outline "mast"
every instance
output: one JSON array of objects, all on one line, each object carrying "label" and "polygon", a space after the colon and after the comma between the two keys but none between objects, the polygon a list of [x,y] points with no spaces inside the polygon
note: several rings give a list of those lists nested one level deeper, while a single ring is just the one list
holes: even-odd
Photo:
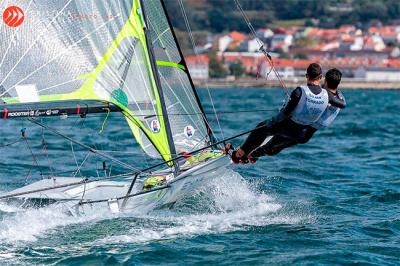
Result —
[{"label": "mast", "polygon": [[179,52],[181,58],[181,62],[179,64],[183,65],[185,68],[184,70],[187,75],[198,105],[202,113],[203,118],[206,125],[208,134],[210,139],[210,142],[213,143],[214,139],[212,130],[209,125],[208,120],[204,111],[204,109],[202,105],[194,84],[190,73],[185,59],[179,43],[177,39],[176,34],[169,16],[165,5],[164,0],[160,0],[162,7],[172,34]]},{"label": "mast", "polygon": [[[155,58],[154,51],[150,35],[148,29],[148,23],[145,9],[143,4],[143,0],[140,0],[141,9],[143,16],[145,26],[144,30],[146,38],[146,45],[149,52],[150,59],[151,63],[151,67],[156,84],[157,90],[159,95],[161,107],[163,115],[167,137],[172,159],[177,156],[176,148],[175,148],[172,131],[171,129],[167,111],[162,87],[158,72],[157,66]],[[175,173],[179,173],[179,166],[175,160],[174,163]]]}]

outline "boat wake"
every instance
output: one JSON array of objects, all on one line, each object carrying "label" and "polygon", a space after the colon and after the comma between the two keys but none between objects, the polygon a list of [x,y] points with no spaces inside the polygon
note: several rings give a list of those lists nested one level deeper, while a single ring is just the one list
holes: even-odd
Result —
[{"label": "boat wake", "polygon": [[[97,246],[101,247],[116,245],[120,243],[143,243],[170,239],[191,237],[219,233],[250,230],[255,227],[260,227],[275,224],[296,224],[309,222],[311,218],[307,215],[295,214],[274,197],[259,191],[241,176],[228,169],[225,174],[209,182],[202,190],[168,208],[154,210],[149,213],[141,213],[139,209],[132,213],[115,216],[106,211],[102,213],[97,210],[79,217],[71,216],[63,212],[61,208],[48,207],[41,209],[20,209],[16,207],[0,204],[0,242],[5,244],[0,249],[0,260],[9,258],[10,254],[19,253],[29,244],[39,248],[55,245],[60,245],[66,240],[75,239],[80,249],[73,251],[79,253]],[[66,249],[71,252],[71,246],[67,247],[63,245],[60,249]],[[83,239],[78,238],[84,235]]]},{"label": "boat wake", "polygon": [[139,217],[148,221],[144,224],[141,222],[139,227],[132,223],[129,231],[118,235],[108,236],[95,242],[100,245],[115,243],[140,243],[182,237],[192,237],[192,236],[235,231],[246,230],[252,227],[259,227],[274,224],[295,224],[305,222],[311,218],[308,216],[294,215],[285,212],[284,206],[277,202],[276,198],[251,188],[253,187],[237,173],[227,169],[226,174],[214,180],[197,193],[181,202],[177,203],[170,209],[157,210]]},{"label": "boat wake", "polygon": [[64,212],[62,208],[55,208],[51,206],[39,209],[24,209],[12,206],[1,204],[0,207],[0,242],[12,243],[25,242],[33,242],[38,240],[38,239],[46,234],[50,234],[55,231],[60,230],[60,228],[75,224],[93,221],[97,221],[105,217],[103,214],[96,213],[88,214],[84,216],[76,217],[70,215]]}]

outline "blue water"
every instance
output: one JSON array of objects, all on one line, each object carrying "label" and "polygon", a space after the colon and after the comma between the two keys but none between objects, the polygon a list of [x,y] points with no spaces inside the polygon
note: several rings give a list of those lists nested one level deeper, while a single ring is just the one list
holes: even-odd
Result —
[{"label": "blue water", "polygon": [[[100,211],[80,217],[71,217],[57,209],[23,210],[10,204],[0,203],[0,265],[50,264],[55,265],[184,265],[192,264],[243,265],[271,264],[276,265],[345,264],[400,265],[400,95],[398,91],[345,90],[349,108],[342,112],[333,126],[317,133],[310,143],[286,150],[277,156],[263,159],[253,166],[237,166],[218,177],[201,191],[179,203],[172,209],[157,210],[150,213],[136,213],[117,217]],[[50,123],[64,125],[63,131],[76,138],[104,150],[123,150],[125,154],[114,154],[119,158],[136,166],[150,165],[152,161],[145,160],[134,145],[121,117],[114,114],[107,122],[106,131],[97,137],[104,116],[89,118],[83,122],[79,119],[57,120]],[[282,103],[282,92],[278,90],[248,89],[211,90],[218,111],[232,111],[278,108]],[[29,172],[32,161],[27,148],[22,144],[2,149],[0,183],[0,191],[6,191],[38,178],[38,169]],[[72,171],[77,167],[68,143],[45,133],[48,144],[48,154],[52,162],[48,162],[44,152],[38,158],[43,175],[50,173],[49,164],[56,171]],[[220,138],[230,136],[254,126],[260,121],[271,116],[271,112],[220,114],[222,132],[213,124]],[[34,153],[40,152],[41,131],[27,122],[2,122],[2,144],[19,138],[19,130],[25,127]],[[90,156],[84,168],[101,168],[101,162]],[[74,146],[78,165],[85,158],[86,152]],[[199,91],[207,110],[211,110],[206,91]],[[82,174],[102,175],[101,171],[85,173],[82,168]]]}]

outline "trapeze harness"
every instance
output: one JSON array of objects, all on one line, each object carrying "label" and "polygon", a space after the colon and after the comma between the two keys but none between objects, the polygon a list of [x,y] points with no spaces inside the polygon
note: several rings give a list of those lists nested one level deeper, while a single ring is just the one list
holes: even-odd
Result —
[{"label": "trapeze harness", "polygon": [[313,93],[307,85],[300,86],[302,93],[299,102],[294,110],[290,116],[291,120],[296,123],[304,126],[311,125],[318,122],[323,115],[328,106],[329,102],[328,92],[326,90],[322,89],[321,93],[317,94]]},{"label": "trapeze harness", "polygon": [[[310,125],[315,129],[319,129],[327,127],[335,120],[339,113],[341,109],[341,108],[338,107],[331,104],[329,104],[325,111],[319,119],[314,123]],[[337,95],[338,98],[343,101],[344,106],[342,107],[343,109],[346,104],[346,102],[344,97],[342,93],[338,90]]]}]

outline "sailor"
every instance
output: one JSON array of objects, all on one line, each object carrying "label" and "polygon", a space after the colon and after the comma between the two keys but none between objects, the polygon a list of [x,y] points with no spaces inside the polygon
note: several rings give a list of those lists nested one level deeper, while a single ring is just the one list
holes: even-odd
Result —
[{"label": "sailor", "polygon": [[233,163],[254,163],[258,158],[266,155],[271,156],[276,155],[284,149],[299,144],[304,144],[308,142],[317,130],[329,126],[335,119],[341,109],[345,108],[346,105],[343,94],[337,89],[341,81],[342,73],[337,69],[331,69],[326,74],[323,88],[320,87],[322,76],[322,70],[320,65],[316,63],[311,63],[307,69],[307,84],[296,88],[292,93],[288,102],[278,115],[257,125],[256,129],[251,133],[241,147],[231,153]]}]

